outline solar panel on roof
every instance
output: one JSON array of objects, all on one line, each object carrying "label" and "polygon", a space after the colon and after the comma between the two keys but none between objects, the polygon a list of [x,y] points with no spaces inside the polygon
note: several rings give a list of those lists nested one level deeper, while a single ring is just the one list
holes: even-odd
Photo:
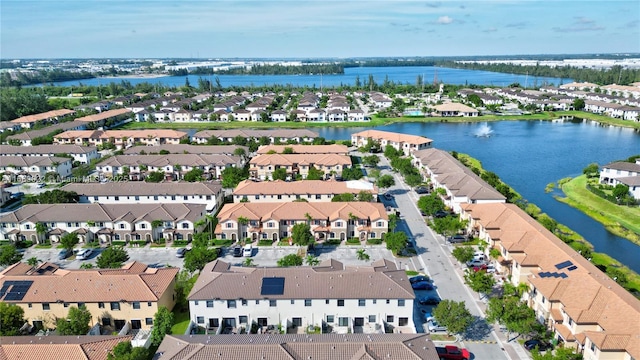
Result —
[{"label": "solar panel on roof", "polygon": [[560,273],[559,276],[559,277],[563,278],[567,278],[569,276],[564,273]]},{"label": "solar panel on roof", "polygon": [[569,267],[567,270],[570,271],[576,270],[578,267],[574,265],[574,266]]},{"label": "solar panel on roof", "polygon": [[272,278],[263,278],[261,291],[261,295],[283,295],[284,291],[284,286],[285,278],[281,277],[274,277]]},{"label": "solar panel on roof", "polygon": [[559,263],[554,266],[559,270],[573,265],[574,264],[570,261],[566,261]]},{"label": "solar panel on roof", "polygon": [[539,276],[542,278],[548,277],[551,274],[547,272],[542,272],[538,274],[540,275]]}]

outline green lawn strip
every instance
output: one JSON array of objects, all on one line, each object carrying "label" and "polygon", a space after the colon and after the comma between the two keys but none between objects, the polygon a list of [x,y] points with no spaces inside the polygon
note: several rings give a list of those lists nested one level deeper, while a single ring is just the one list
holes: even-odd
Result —
[{"label": "green lawn strip", "polygon": [[616,205],[590,192],[586,187],[586,176],[582,175],[575,178],[562,186],[562,190],[567,197],[566,198],[556,197],[556,199],[573,207],[576,208],[604,225],[608,229],[617,235],[624,237],[628,239],[636,244],[640,245],[640,208]]},{"label": "green lawn strip", "polygon": [[640,275],[623,265],[618,261],[614,259],[608,255],[603,253],[598,253],[594,252],[592,255],[591,262],[596,266],[600,265],[607,266],[607,267],[611,266],[615,267],[626,275],[628,280],[624,287],[629,291],[634,294],[640,294]]},{"label": "green lawn strip", "polygon": [[172,330],[172,334],[181,335],[185,333],[187,329],[190,322],[190,315],[188,310],[185,312],[178,312],[174,311],[174,324],[171,329]]}]

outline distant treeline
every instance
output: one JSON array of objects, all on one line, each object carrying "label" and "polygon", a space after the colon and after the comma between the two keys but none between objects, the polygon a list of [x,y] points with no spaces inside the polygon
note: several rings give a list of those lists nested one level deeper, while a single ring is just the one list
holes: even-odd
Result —
[{"label": "distant treeline", "polygon": [[15,78],[11,76],[8,72],[3,72],[0,78],[0,86],[18,86],[49,83],[93,78],[97,75],[86,71],[76,72],[71,72],[58,69],[53,69],[51,70],[40,70],[36,72],[22,72],[20,71],[14,72]]},{"label": "distant treeline", "polygon": [[554,67],[539,65],[520,65],[501,63],[461,63],[454,61],[441,61],[436,63],[439,66],[452,68],[489,71],[504,73],[528,75],[532,76],[562,78],[572,79],[577,82],[589,82],[601,85],[613,84],[626,85],[640,81],[640,69],[624,69],[620,66],[616,65],[609,69],[604,70],[566,66],[564,67]]},{"label": "distant treeline", "polygon": [[340,64],[316,64],[294,65],[266,65],[254,65],[250,67],[243,67],[233,68],[226,70],[216,70],[212,68],[200,67],[190,71],[185,69],[175,70],[170,70],[169,73],[174,76],[199,75],[207,75],[211,74],[222,75],[302,75],[325,74],[344,74],[344,65]]},{"label": "distant treeline", "polygon": [[359,60],[349,60],[344,63],[344,68],[353,67],[390,67],[413,66],[433,66],[437,63],[434,59],[420,58],[396,59],[381,59],[371,58],[373,59]]}]

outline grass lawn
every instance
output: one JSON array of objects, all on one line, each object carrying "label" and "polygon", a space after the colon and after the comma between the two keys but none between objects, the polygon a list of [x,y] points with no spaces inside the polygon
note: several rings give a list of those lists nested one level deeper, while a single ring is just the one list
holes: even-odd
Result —
[{"label": "grass lawn", "polygon": [[571,206],[578,209],[601,223],[610,231],[615,234],[628,239],[636,244],[640,245],[640,208],[616,205],[590,192],[586,187],[587,180],[585,175],[581,175],[564,184],[561,189],[567,197],[563,198],[556,197],[558,200]]},{"label": "grass lawn", "polygon": [[50,244],[39,244],[34,246],[36,247],[34,248],[39,249],[51,249],[52,247],[52,245]]},{"label": "grass lawn", "polygon": [[189,313],[188,311],[184,312],[174,312],[174,324],[172,327],[172,334],[181,335],[185,333],[187,329],[190,322]]}]

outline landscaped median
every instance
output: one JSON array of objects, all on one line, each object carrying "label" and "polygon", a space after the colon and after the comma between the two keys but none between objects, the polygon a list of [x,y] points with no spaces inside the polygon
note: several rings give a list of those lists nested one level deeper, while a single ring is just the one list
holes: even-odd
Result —
[{"label": "landscaped median", "polygon": [[567,204],[581,211],[604,225],[607,230],[619,236],[626,238],[640,246],[640,208],[618,205],[612,203],[592,193],[586,188],[587,180],[586,175],[582,175],[562,184],[561,189],[567,197],[554,196],[557,200]]}]

